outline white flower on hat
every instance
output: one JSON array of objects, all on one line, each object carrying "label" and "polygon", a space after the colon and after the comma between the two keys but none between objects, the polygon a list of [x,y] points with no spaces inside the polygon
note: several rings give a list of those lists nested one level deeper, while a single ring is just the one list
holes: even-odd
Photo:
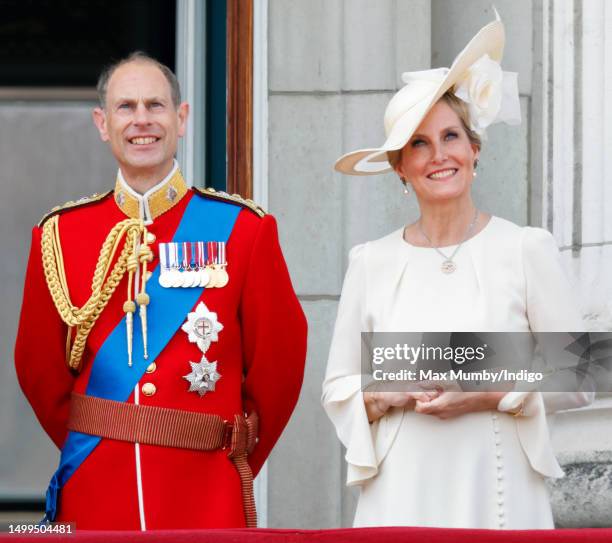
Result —
[{"label": "white flower on hat", "polygon": [[500,110],[502,98],[503,73],[499,64],[491,59],[488,55],[484,55],[469,68],[466,76],[456,84],[454,94],[468,104],[472,129],[479,134],[483,134],[486,128],[494,122]]}]

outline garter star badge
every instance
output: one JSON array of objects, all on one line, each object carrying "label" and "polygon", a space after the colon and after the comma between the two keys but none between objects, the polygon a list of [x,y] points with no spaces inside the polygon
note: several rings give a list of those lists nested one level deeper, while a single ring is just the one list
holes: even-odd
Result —
[{"label": "garter star badge", "polygon": [[204,396],[207,392],[215,390],[215,385],[221,376],[216,370],[217,362],[209,362],[204,355],[199,363],[189,362],[191,367],[192,372],[182,377],[190,382],[189,392],[198,392],[199,396]]},{"label": "garter star badge", "polygon": [[182,325],[182,330],[188,334],[189,341],[196,344],[203,354],[200,363],[190,362],[191,372],[183,377],[190,383],[189,392],[198,392],[201,398],[208,392],[215,390],[216,382],[222,377],[217,371],[217,361],[209,362],[206,357],[205,354],[213,341],[218,341],[218,334],[223,329],[223,325],[219,322],[216,313],[210,311],[203,302],[200,302],[194,311],[189,313],[187,317],[187,321]]},{"label": "garter star badge", "polygon": [[218,333],[223,329],[223,325],[218,321],[217,314],[208,310],[204,303],[200,301],[194,312],[189,313],[186,321],[182,326],[182,330],[188,333],[189,341],[196,344],[204,354],[208,349],[212,341],[218,341]]}]

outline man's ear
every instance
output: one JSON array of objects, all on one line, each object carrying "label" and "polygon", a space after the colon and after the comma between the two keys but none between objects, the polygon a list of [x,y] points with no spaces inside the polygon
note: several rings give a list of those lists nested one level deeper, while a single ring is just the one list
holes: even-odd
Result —
[{"label": "man's ear", "polygon": [[179,121],[178,132],[178,137],[183,137],[186,131],[187,123],[188,118],[190,109],[188,102],[182,102],[178,107],[177,113]]},{"label": "man's ear", "polygon": [[96,107],[92,112],[93,121],[97,128],[99,132],[101,140],[105,142],[109,141],[109,138],[107,128],[106,112],[100,107]]}]

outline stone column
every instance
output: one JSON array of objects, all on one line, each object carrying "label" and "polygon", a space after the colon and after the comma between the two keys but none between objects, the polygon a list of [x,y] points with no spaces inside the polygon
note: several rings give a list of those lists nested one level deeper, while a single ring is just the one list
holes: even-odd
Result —
[{"label": "stone column", "polygon": [[349,249],[356,244],[388,233],[404,224],[415,210],[415,202],[405,199],[399,179],[393,175],[370,178],[351,178],[335,173],[332,165],[343,152],[380,144],[384,139],[382,120],[386,104],[401,82],[399,77],[402,71],[430,68],[430,0],[399,1],[395,0],[270,0],[268,6],[269,89],[268,102],[268,132],[269,210],[278,218],[281,241],[292,278],[309,322],[308,360],[304,385],[298,408],[268,464],[268,527],[323,528],[352,525],[354,497],[345,487],[344,452],[320,404],[321,388]]},{"label": "stone column", "polygon": [[[612,90],[612,5],[604,0],[565,0],[561,2],[541,0],[535,3],[537,69],[534,74],[540,100],[533,105],[541,113],[534,118],[533,131],[540,136],[532,145],[534,174],[532,219],[553,233],[560,248],[563,260],[581,304],[587,327],[592,330],[612,330],[612,187],[607,177],[607,164],[612,142],[612,109],[609,102]],[[552,497],[556,523],[561,527],[612,526],[612,394],[599,394],[591,407],[559,413],[553,431],[553,442],[568,477],[551,483]]]}]

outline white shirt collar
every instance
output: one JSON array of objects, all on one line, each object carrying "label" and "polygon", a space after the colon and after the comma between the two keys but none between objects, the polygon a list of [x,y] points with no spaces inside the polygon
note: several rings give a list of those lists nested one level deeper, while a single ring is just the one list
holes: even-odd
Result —
[{"label": "white shirt collar", "polygon": [[117,180],[122,189],[131,196],[138,201],[140,213],[140,218],[144,220],[145,224],[150,224],[153,222],[153,218],[149,204],[149,197],[151,196],[166,184],[176,173],[179,167],[177,160],[173,159],[173,167],[166,177],[154,186],[149,189],[143,194],[141,194],[136,191],[126,182],[124,177],[120,168],[118,169]]}]

